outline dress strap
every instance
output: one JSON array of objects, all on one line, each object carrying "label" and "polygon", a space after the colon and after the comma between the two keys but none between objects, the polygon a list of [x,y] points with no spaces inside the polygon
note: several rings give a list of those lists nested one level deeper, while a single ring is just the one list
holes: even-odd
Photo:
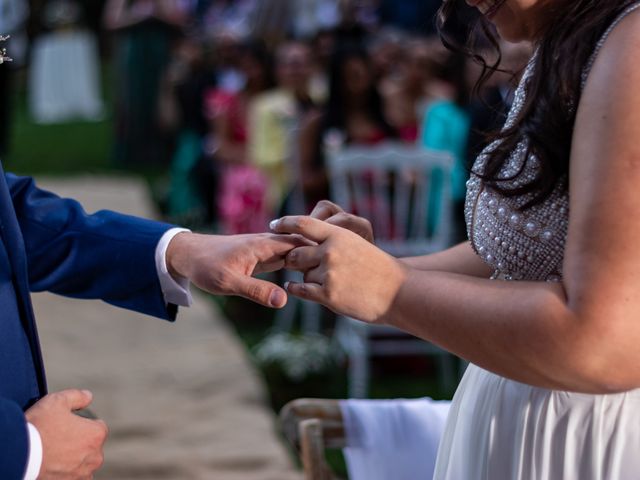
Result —
[{"label": "dress strap", "polygon": [[584,89],[590,72],[597,57],[604,44],[611,33],[623,19],[636,10],[640,8],[640,1],[637,1],[630,4],[625,10],[621,12],[606,30],[596,45],[594,51],[588,61],[582,73],[582,79],[581,88]]}]

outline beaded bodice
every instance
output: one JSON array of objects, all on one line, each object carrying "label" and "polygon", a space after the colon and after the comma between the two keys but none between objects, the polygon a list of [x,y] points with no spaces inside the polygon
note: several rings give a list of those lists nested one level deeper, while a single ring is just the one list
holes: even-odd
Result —
[{"label": "beaded bodice", "polygon": [[[493,277],[509,280],[558,281],[562,278],[562,269],[569,217],[569,195],[566,178],[560,180],[549,197],[542,202],[523,211],[519,209],[531,199],[531,195],[507,197],[487,186],[474,172],[483,172],[488,154],[499,145],[498,140],[487,147],[477,158],[467,185],[465,212],[469,238],[476,253],[495,270]],[[499,175],[504,180],[504,186],[513,188],[531,181],[539,169],[539,162],[535,155],[527,153],[527,139],[523,138],[514,150]],[[514,96],[514,101],[505,124],[505,129],[514,125],[526,99],[528,81],[532,74],[535,62],[535,53],[522,77]],[[640,2],[634,2],[625,9],[603,34],[583,71],[582,84],[583,89],[596,57],[610,33],[623,18],[640,7]]]},{"label": "beaded bodice", "polygon": [[[567,233],[569,202],[565,181],[561,181],[549,197],[542,202],[522,212],[519,208],[531,199],[530,195],[507,197],[487,186],[474,172],[483,172],[488,153],[495,149],[499,140],[488,146],[478,157],[472,169],[472,173],[467,185],[465,212],[469,238],[477,254],[495,270],[494,276],[510,280],[543,280],[556,281],[561,278],[564,247]],[[537,172],[538,161],[535,155],[527,155],[527,140],[523,139],[511,154],[506,165],[498,175],[502,178],[514,178],[504,182],[505,188],[514,187],[530,182]],[[531,60],[514,95],[514,101],[505,124],[505,128],[512,126],[525,101],[527,82],[532,73],[534,61]]]}]

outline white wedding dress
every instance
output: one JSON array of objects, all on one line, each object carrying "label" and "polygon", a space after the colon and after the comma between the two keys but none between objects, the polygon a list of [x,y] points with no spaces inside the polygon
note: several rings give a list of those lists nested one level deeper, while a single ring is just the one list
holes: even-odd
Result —
[{"label": "white wedding dress", "polygon": [[[470,364],[455,395],[439,449],[434,480],[615,480],[640,478],[640,390],[610,395],[589,395],[537,388],[501,377]],[[559,281],[562,277],[562,266],[569,214],[568,194],[563,182],[546,201],[522,213],[517,210],[530,197],[504,197],[489,188],[476,176],[472,176],[468,184],[466,214],[470,239],[476,251],[496,272],[493,278],[505,280]],[[526,139],[513,152],[504,173],[505,177],[517,173],[524,162],[524,171],[513,182],[527,181],[536,172],[537,160],[532,156],[526,157]],[[507,126],[512,125],[524,102],[527,82],[531,75],[534,62],[530,62],[516,93],[514,104],[507,120]],[[583,86],[596,55],[611,31],[623,17],[640,8],[640,2],[635,2],[611,26],[603,36],[584,71]],[[487,156],[480,155],[472,171],[481,171]]]}]

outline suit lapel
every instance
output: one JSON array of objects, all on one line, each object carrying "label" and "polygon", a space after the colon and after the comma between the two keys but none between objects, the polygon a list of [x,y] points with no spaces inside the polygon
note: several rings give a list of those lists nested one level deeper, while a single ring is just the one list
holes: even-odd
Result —
[{"label": "suit lapel", "polygon": [[46,393],[46,381],[44,373],[43,362],[34,315],[30,298],[28,275],[27,260],[23,238],[13,205],[12,198],[5,177],[5,173],[0,162],[0,234],[8,254],[12,270],[14,286],[16,293],[22,322],[29,340],[35,366],[37,371],[38,385],[42,396]]}]

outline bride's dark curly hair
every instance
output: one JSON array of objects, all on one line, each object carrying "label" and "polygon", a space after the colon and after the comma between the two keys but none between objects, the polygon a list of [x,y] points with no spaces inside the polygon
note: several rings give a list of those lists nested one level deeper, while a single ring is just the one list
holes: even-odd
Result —
[{"label": "bride's dark curly hair", "polygon": [[[561,179],[568,176],[571,145],[577,107],[581,94],[582,73],[599,40],[606,30],[623,10],[634,2],[630,0],[556,0],[549,5],[548,23],[535,41],[538,53],[535,62],[533,74],[528,81],[526,100],[514,125],[495,134],[493,140],[501,140],[500,145],[490,154],[483,172],[477,172],[489,186],[507,196],[532,194],[532,199],[524,205],[525,209],[541,202],[548,197]],[[494,29],[483,16],[465,26],[460,14],[463,2],[456,0],[444,0],[438,15],[438,26],[441,38],[447,47],[465,52],[482,65],[483,71],[476,89],[497,69],[500,61],[500,48]],[[520,187],[507,187],[498,174],[521,139],[527,137],[529,152],[537,155],[541,167],[535,179]],[[488,43],[496,52],[497,61],[489,65],[477,52],[477,45]]]}]

